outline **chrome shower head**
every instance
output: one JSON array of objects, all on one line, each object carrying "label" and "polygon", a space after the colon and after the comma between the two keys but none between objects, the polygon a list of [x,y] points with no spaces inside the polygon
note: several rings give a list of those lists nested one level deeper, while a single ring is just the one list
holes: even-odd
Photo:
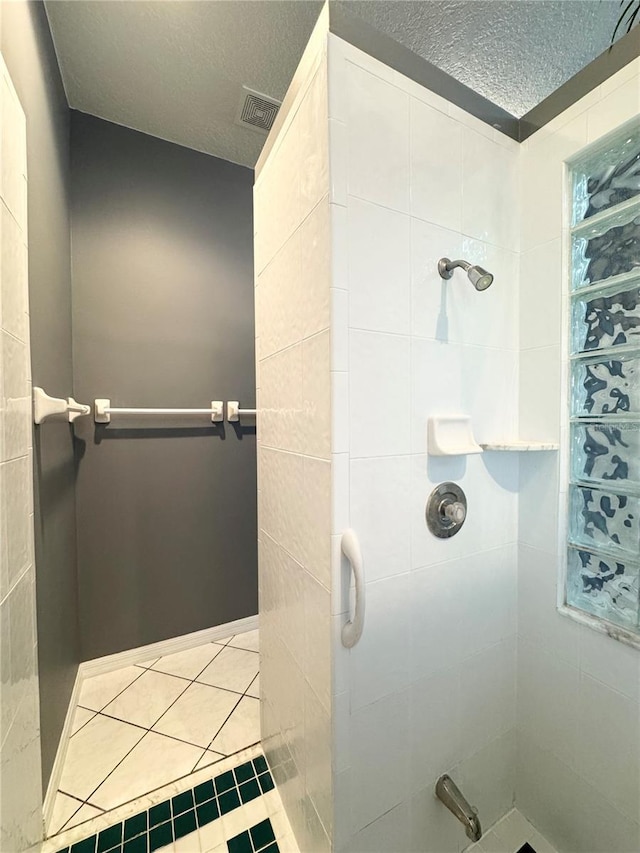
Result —
[{"label": "chrome shower head", "polygon": [[485,290],[493,283],[493,275],[478,265],[473,265],[463,260],[458,260],[452,261],[447,258],[441,258],[438,263],[438,270],[440,277],[447,280],[452,277],[454,269],[459,267],[465,270],[469,279],[478,292]]}]

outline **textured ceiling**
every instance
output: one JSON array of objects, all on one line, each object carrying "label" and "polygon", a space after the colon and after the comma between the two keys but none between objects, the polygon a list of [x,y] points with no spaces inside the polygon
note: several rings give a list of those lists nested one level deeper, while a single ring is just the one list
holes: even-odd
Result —
[{"label": "textured ceiling", "polygon": [[[322,5],[317,0],[138,0],[46,0],[46,5],[70,107],[241,164],[253,166],[266,137],[233,123],[243,85],[282,100]],[[616,0],[363,0],[342,2],[348,11],[391,36],[514,115],[521,116],[607,48],[620,7]]]},{"label": "textured ceiling", "polygon": [[353,15],[357,15],[517,117],[523,115],[608,48],[620,9],[619,0],[429,0],[425,2],[350,0],[339,3]]},{"label": "textured ceiling", "polygon": [[257,0],[160,0],[47,0],[46,7],[70,107],[237,163],[254,166],[266,135],[234,124],[243,85],[281,100],[285,94],[321,8],[321,2]]}]

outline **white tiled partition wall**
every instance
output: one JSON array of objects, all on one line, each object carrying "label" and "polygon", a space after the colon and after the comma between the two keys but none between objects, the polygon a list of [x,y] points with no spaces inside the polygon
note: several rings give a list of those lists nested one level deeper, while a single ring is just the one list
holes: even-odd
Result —
[{"label": "white tiled partition wall", "polygon": [[[516,794],[518,807],[560,851],[588,851],[592,853],[629,853],[640,849],[640,653],[636,650],[556,612],[556,588],[565,540],[557,493],[566,491],[562,459],[553,454],[522,455],[520,478],[518,659],[518,755]],[[521,284],[520,426],[522,437],[561,441],[566,453],[567,404],[563,360],[568,320],[563,318],[562,300],[568,301],[568,214],[563,209],[565,160],[640,113],[640,63],[637,59],[524,142],[521,152],[521,195],[523,202]]]},{"label": "white tiled partition wall", "polygon": [[[497,452],[446,458],[427,455],[426,426],[429,415],[468,413],[479,443],[558,442],[562,429],[563,161],[640,110],[637,61],[521,145],[327,32],[323,13],[283,107],[255,184],[259,443],[260,598],[263,708],[262,737],[301,850],[343,853],[460,853],[469,843],[461,826],[434,796],[436,778],[447,771],[478,810],[485,830],[517,806],[560,852],[627,853],[640,849],[638,777],[640,770],[640,658],[635,651],[557,614],[559,453]],[[363,636],[351,651],[339,642],[353,593],[339,538],[349,526],[357,532],[364,555],[367,605]],[[465,489],[469,515],[459,535],[438,541],[426,530],[425,503],[434,486],[450,479]],[[490,289],[478,294],[459,270],[449,282],[439,280],[437,260],[461,257],[490,269],[496,278]]]},{"label": "white tiled partition wall", "polygon": [[0,55],[0,230],[1,244],[0,267],[0,317],[1,321],[0,388],[0,637],[2,708],[0,762],[0,849],[5,853],[19,853],[42,839],[42,811],[36,635],[35,628],[35,583],[33,553],[32,447],[27,262],[27,197],[25,117],[4,63]]},{"label": "white tiled partition wall", "polygon": [[[332,335],[342,344],[333,363],[334,375],[334,499],[339,531],[351,525],[359,535],[365,563],[367,607],[363,637],[350,652],[334,642],[335,850],[457,852],[469,844],[462,827],[434,796],[436,777],[448,771],[478,810],[486,827],[513,808],[515,778],[516,566],[518,454],[486,453],[481,456],[441,458],[427,457],[426,432],[428,415],[469,413],[478,441],[513,440],[517,435],[518,309],[518,145],[491,128],[334,36],[329,37],[329,86],[331,197],[334,261]],[[426,499],[438,482],[456,480],[467,493],[469,516],[460,534],[449,540],[438,540],[427,531],[424,514]],[[445,284],[437,274],[437,261],[442,256],[466,258],[494,272],[495,284],[485,293],[477,293],[461,272]],[[348,600],[339,583],[334,584],[333,613],[342,622]]]},{"label": "white tiled partition wall", "polygon": [[330,577],[332,444],[331,423],[330,239],[326,59],[326,17],[323,13],[305,53],[279,117],[281,123],[266,161],[258,166],[255,193],[256,337],[258,392],[259,551],[262,719],[262,741],[301,850],[330,851],[332,830]]}]

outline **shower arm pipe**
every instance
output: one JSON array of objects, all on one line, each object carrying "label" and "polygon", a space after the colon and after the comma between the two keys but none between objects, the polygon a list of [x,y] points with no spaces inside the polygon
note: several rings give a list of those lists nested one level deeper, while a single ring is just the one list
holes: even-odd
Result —
[{"label": "shower arm pipe", "polygon": [[444,258],[439,261],[438,268],[441,278],[448,280],[452,278],[455,269],[460,268],[467,272],[473,264],[462,259],[452,260]]},{"label": "shower arm pipe", "polygon": [[213,423],[221,422],[223,418],[223,401],[211,401],[209,408],[153,408],[131,407],[112,407],[110,399],[96,399],[94,419],[96,423],[106,424],[111,423],[111,415],[140,416],[177,416],[208,415]]},{"label": "shower arm pipe", "polygon": [[355,531],[350,528],[344,531],[341,540],[341,550],[348,561],[354,577],[355,589],[355,605],[353,617],[343,625],[341,636],[343,647],[352,648],[359,640],[363,632],[365,613],[365,590],[363,558],[359,541]]},{"label": "shower arm pipe", "polygon": [[239,401],[227,401],[227,420],[234,423],[239,421],[243,416],[256,417],[256,408],[239,408]]}]

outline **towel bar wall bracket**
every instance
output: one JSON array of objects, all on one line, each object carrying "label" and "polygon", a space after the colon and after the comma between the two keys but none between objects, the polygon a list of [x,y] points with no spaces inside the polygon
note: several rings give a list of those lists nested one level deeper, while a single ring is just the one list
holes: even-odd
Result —
[{"label": "towel bar wall bracket", "polygon": [[146,416],[174,416],[209,415],[212,423],[222,422],[224,415],[223,401],[211,401],[209,408],[156,408],[112,407],[110,399],[103,398],[95,400],[95,408],[94,419],[96,423],[105,424],[111,423],[111,415]]},{"label": "towel bar wall bracket", "polygon": [[52,397],[45,393],[41,387],[33,386],[33,419],[35,424],[39,425],[51,418],[62,420],[72,423],[79,417],[89,415],[91,410],[90,406],[78,403],[73,397],[59,398]]},{"label": "towel bar wall bracket", "polygon": [[227,401],[227,420],[230,422],[236,422],[240,421],[241,417],[246,416],[255,417],[256,413],[256,409],[243,409],[239,407],[239,401]]}]

